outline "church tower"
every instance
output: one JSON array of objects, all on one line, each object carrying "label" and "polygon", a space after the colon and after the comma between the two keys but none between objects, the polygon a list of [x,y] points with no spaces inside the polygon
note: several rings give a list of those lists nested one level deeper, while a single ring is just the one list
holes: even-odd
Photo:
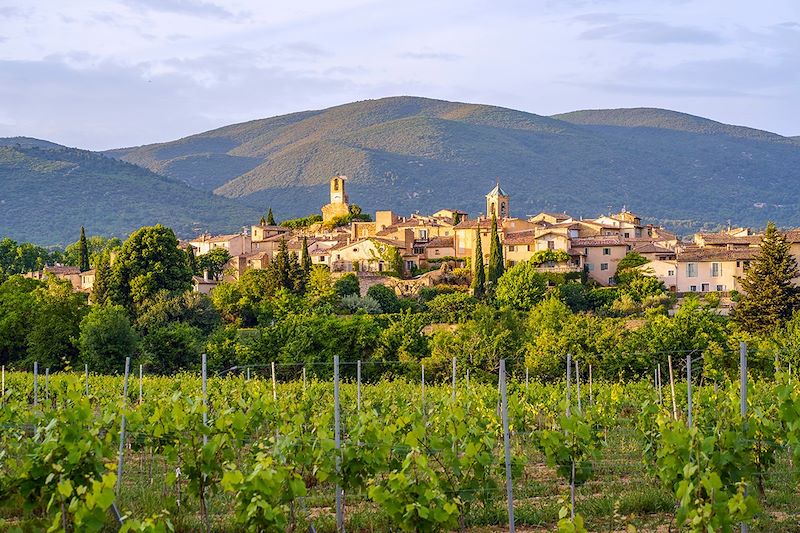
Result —
[{"label": "church tower", "polygon": [[348,204],[348,198],[345,189],[345,184],[346,176],[337,175],[330,179],[330,204]]},{"label": "church tower", "polygon": [[491,218],[493,214],[499,220],[510,217],[509,197],[500,186],[498,181],[496,185],[486,196],[486,209],[487,217]]},{"label": "church tower", "polygon": [[330,190],[330,202],[322,207],[323,220],[324,224],[340,217],[349,215],[348,197],[345,188],[346,176],[338,175],[331,178],[329,186]]}]

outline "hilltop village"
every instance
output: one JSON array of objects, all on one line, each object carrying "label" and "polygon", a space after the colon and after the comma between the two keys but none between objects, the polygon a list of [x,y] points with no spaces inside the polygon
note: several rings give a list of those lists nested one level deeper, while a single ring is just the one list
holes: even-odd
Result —
[{"label": "hilltop village", "polygon": [[[484,262],[488,263],[492,223],[495,219],[505,267],[534,259],[540,272],[582,274],[602,286],[614,286],[618,263],[630,252],[636,252],[648,262],[638,268],[645,274],[656,277],[669,291],[677,293],[729,293],[740,289],[738,281],[757,252],[761,237],[747,228],[733,228],[717,233],[697,233],[691,242],[682,241],[675,234],[659,226],[642,223],[641,217],[627,210],[590,219],[573,217],[566,213],[542,213],[525,218],[512,215],[512,197],[498,184],[485,195],[485,212],[473,215],[457,209],[442,209],[432,214],[403,216],[388,210],[377,211],[371,220],[349,201],[346,176],[336,176],[330,179],[330,202],[321,208],[322,216],[308,217],[296,223],[271,224],[265,219],[235,234],[217,235],[206,233],[180,243],[183,248],[191,247],[197,257],[218,249],[225,250],[230,257],[222,275],[194,276],[194,291],[208,294],[221,281],[237,279],[248,269],[266,269],[284,243],[290,252],[302,256],[305,248],[313,265],[326,265],[334,276],[353,271],[362,279],[362,290],[376,283],[391,284],[400,295],[414,294],[420,287],[433,285],[441,271],[472,265],[479,238]],[[42,278],[48,273],[71,281],[75,289],[90,292],[94,281],[94,270],[80,272],[76,267],[52,266],[26,276]],[[784,232],[794,257],[800,257],[800,229]],[[389,271],[400,274],[399,279],[384,276]]]}]

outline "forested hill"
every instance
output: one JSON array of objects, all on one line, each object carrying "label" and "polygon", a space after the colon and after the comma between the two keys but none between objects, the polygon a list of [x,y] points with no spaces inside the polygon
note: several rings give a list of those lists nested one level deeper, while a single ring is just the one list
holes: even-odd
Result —
[{"label": "forested hill", "polygon": [[156,174],[146,169],[92,152],[68,148],[44,141],[24,138],[0,139],[0,236],[45,245],[73,243],[82,224],[89,234],[123,237],[140,226],[161,223],[172,227],[184,238],[207,228],[216,231],[235,230],[261,216],[254,209],[228,199],[215,196],[207,192],[193,189],[174,179]]},{"label": "forested hill", "polygon": [[498,177],[512,197],[511,213],[522,216],[544,210],[567,211],[575,215],[594,216],[621,205],[684,230],[733,221],[738,224],[762,225],[770,218],[782,225],[800,225],[800,143],[762,130],[729,125],[673,111],[648,108],[581,111],[548,117],[497,107],[410,97],[395,97],[353,103],[318,111],[309,111],[232,125],[171,142],[110,151],[112,155],[180,180],[192,186],[258,206],[272,205],[280,218],[316,212],[326,200],[326,180],[337,171],[349,175],[350,198],[368,211],[387,207],[405,213],[455,207],[475,212],[482,208],[483,197]]}]

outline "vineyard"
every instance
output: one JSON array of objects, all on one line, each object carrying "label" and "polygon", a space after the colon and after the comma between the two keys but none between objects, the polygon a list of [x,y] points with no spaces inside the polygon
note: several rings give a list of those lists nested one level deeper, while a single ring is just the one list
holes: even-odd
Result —
[{"label": "vineyard", "polygon": [[565,380],[540,384],[524,371],[506,376],[504,360],[495,375],[454,371],[448,381],[426,382],[423,367],[412,368],[419,378],[408,378],[410,363],[402,376],[371,381],[369,364],[332,362],[334,380],[318,381],[300,365],[241,369],[215,376],[184,374],[168,377],[149,375],[106,376],[72,371],[57,373],[4,372],[0,403],[0,529],[15,531],[426,531],[740,531],[800,531],[800,500],[796,464],[800,459],[800,383],[785,371],[768,380],[685,379],[694,355],[676,354],[674,374],[657,367],[650,379],[625,384],[590,380],[590,372],[565,356]]}]

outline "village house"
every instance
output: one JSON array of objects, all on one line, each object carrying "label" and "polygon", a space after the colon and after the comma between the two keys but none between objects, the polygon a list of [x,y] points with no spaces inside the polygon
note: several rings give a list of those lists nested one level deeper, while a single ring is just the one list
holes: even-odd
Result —
[{"label": "village house", "polygon": [[678,293],[697,292],[727,292],[740,289],[738,278],[742,276],[759,250],[753,247],[739,247],[730,249],[719,247],[688,247],[677,253],[676,266],[676,279],[674,284]]},{"label": "village house", "polygon": [[247,254],[251,252],[251,237],[247,235],[246,230],[241,233],[225,235],[213,236],[208,233],[203,234],[188,242],[194,249],[196,255],[203,255],[215,249],[220,248],[225,249],[232,256],[237,256]]},{"label": "village house", "polygon": [[625,257],[630,249],[630,245],[620,236],[602,236],[591,238],[580,238],[572,240],[570,254],[579,257],[579,265],[586,270],[588,276],[602,285],[613,285],[619,261]]},{"label": "village house", "polygon": [[45,266],[42,270],[34,271],[23,274],[23,277],[45,281],[48,276],[53,276],[59,279],[68,281],[72,284],[74,291],[81,291],[83,288],[81,281],[81,273],[79,267],[56,265],[51,266]]}]

